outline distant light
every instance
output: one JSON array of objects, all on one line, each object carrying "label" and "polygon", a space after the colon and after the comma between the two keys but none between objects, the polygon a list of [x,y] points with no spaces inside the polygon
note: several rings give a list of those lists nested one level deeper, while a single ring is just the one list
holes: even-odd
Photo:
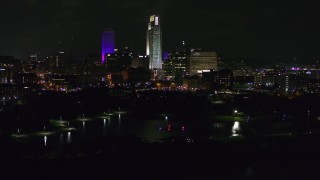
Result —
[{"label": "distant light", "polygon": [[182,126],[181,129],[183,131],[185,131],[185,126]]},{"label": "distant light", "polygon": [[238,113],[238,111],[236,110],[234,110],[234,113]]}]

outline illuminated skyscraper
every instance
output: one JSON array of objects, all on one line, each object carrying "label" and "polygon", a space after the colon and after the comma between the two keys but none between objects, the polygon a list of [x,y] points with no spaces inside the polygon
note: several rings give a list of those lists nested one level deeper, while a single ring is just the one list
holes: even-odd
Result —
[{"label": "illuminated skyscraper", "polygon": [[106,62],[105,61],[105,55],[109,53],[114,53],[115,45],[114,41],[115,37],[115,32],[110,30],[108,30],[106,29],[102,34],[102,63]]},{"label": "illuminated skyscraper", "polygon": [[160,19],[158,15],[152,15],[151,17],[150,15],[150,20],[148,24],[147,34],[146,41],[146,53],[149,57],[150,61],[149,62],[149,69],[162,69],[162,38],[160,24]]}]

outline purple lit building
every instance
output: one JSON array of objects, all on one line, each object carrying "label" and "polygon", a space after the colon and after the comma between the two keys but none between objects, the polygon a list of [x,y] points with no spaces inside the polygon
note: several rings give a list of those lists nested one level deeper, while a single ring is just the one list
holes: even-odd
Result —
[{"label": "purple lit building", "polygon": [[115,45],[114,40],[115,42],[115,32],[111,30],[106,29],[102,34],[102,63],[105,63],[105,55],[109,53],[114,53]]},{"label": "purple lit building", "polygon": [[165,62],[168,58],[168,54],[169,55],[168,51],[164,51],[163,54],[163,58]]}]

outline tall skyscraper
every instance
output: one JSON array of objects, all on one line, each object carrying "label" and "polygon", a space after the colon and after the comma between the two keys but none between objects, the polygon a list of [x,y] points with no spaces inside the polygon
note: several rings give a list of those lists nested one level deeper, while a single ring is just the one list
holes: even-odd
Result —
[{"label": "tall skyscraper", "polygon": [[115,45],[115,32],[111,30],[105,29],[107,30],[103,31],[102,36],[102,63],[106,62],[105,61],[105,55],[109,53],[114,53]]},{"label": "tall skyscraper", "polygon": [[147,34],[146,41],[146,53],[149,57],[150,61],[149,62],[149,69],[162,69],[162,38],[160,24],[160,19],[158,15],[152,15],[151,17],[150,15],[150,20],[148,24]]}]

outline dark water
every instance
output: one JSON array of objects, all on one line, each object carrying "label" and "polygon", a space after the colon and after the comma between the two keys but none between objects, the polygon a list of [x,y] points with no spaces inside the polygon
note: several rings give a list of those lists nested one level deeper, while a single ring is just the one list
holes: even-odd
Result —
[{"label": "dark water", "polygon": [[[13,140],[17,146],[19,146],[21,156],[37,156],[38,153],[45,152],[50,152],[54,153],[67,151],[71,148],[75,155],[83,153],[82,148],[87,145],[90,146],[100,146],[108,144],[108,140],[112,141],[116,141],[120,139],[130,138],[145,143],[171,143],[176,142],[191,143],[197,140],[209,140],[216,137],[225,138],[235,137],[240,135],[241,126],[239,122],[217,122],[210,116],[210,112],[203,114],[196,114],[190,115],[167,113],[141,114],[124,111],[114,111],[111,113],[103,113],[91,116],[85,116],[81,115],[77,118],[65,119],[61,117],[57,119],[50,120],[48,124],[42,129],[27,132],[23,129],[15,129],[11,134]],[[94,151],[99,151],[97,147]]]},{"label": "dark water", "polygon": [[[315,167],[311,165],[319,160],[319,139],[318,135],[308,134],[294,138],[289,133],[278,136],[270,133],[263,138],[255,140],[241,139],[248,123],[246,120],[238,121],[229,116],[221,118],[210,112],[205,113],[190,113],[186,115],[179,113],[154,113],[144,114],[121,111],[114,111],[109,115],[102,114],[66,119],[57,119],[51,122],[43,129],[26,132],[22,129],[17,130],[11,134],[26,134],[27,136],[14,138],[15,151],[11,153],[12,157],[28,160],[26,161],[9,161],[18,163],[8,166],[26,174],[17,177],[39,177],[43,179],[66,179],[71,178],[100,179],[105,177],[123,179],[133,178],[152,179],[160,178],[173,179],[185,178],[196,179],[216,178],[221,179],[291,179],[305,177],[312,177]],[[58,126],[59,122],[66,126]]]}]

